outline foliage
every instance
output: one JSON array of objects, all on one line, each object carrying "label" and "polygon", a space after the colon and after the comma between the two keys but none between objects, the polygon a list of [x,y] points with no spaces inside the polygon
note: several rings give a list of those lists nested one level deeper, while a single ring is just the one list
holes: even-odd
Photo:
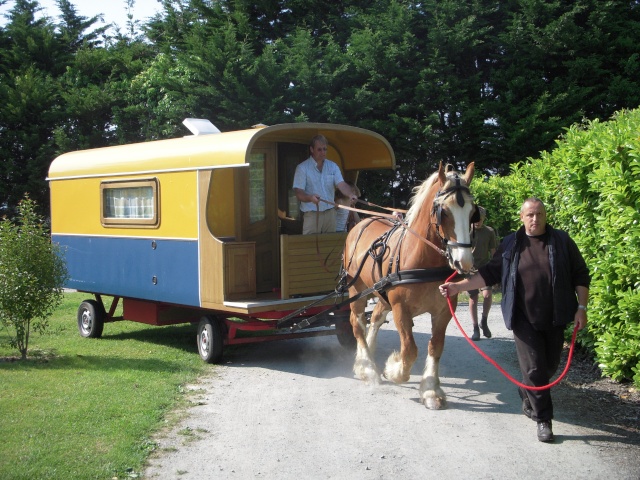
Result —
[{"label": "foliage", "polygon": [[524,179],[516,174],[508,176],[498,176],[475,178],[471,186],[477,204],[484,207],[487,211],[486,225],[493,228],[500,239],[519,227],[519,205],[528,195],[522,193],[527,191],[527,186]]},{"label": "foliage", "polygon": [[[640,110],[618,112],[609,122],[589,121],[574,125],[568,129],[552,151],[542,153],[539,159],[514,165],[510,177],[494,177],[477,185],[473,184],[479,203],[489,206],[489,211],[501,210],[497,224],[501,226],[509,222],[504,212],[517,212],[523,200],[529,196],[538,196],[547,206],[549,223],[570,233],[583,253],[592,274],[588,328],[580,333],[579,340],[582,345],[594,350],[602,372],[615,380],[632,379],[640,387],[640,258],[637,254],[640,242]],[[512,216],[511,228],[519,226],[517,216]]]},{"label": "foliage", "polygon": [[78,15],[70,0],[58,0],[61,11],[60,22],[54,23],[50,18],[41,16],[41,8],[37,1],[17,0],[7,16],[8,22],[4,28],[0,27],[0,214],[14,215],[17,205],[27,191],[35,202],[40,214],[47,215],[49,210],[49,194],[46,179],[50,163],[57,155],[70,150],[98,147],[117,143],[119,130],[114,121],[115,114],[123,105],[130,78],[140,70],[140,58],[149,58],[149,47],[141,40],[110,39],[107,43],[106,27],[95,27],[99,17],[88,18]]},{"label": "foliage", "polygon": [[592,121],[583,126],[575,126],[568,130],[558,148],[545,156],[542,160],[557,165],[557,184],[556,220],[575,237],[588,260],[592,273],[590,323],[585,343],[593,343],[603,373],[616,380],[632,378],[635,370],[635,380],[640,384],[640,261],[637,252],[640,245],[640,137],[640,110],[619,112],[610,122]]},{"label": "foliage", "polygon": [[[508,173],[511,165],[550,147],[564,128],[583,118],[606,118],[619,108],[636,108],[640,102],[640,60],[636,46],[640,21],[640,10],[634,2],[517,0],[509,2],[430,0],[420,2],[391,0],[330,2],[162,0],[163,11],[144,24],[130,15],[125,33],[112,33],[109,26],[97,26],[98,18],[79,17],[71,0],[58,1],[62,14],[57,20],[42,16],[37,1],[15,0],[0,35],[0,211],[12,212],[26,190],[44,213],[48,212],[47,169],[54,156],[72,150],[172,137],[185,133],[180,122],[186,117],[208,118],[223,131],[262,124],[304,121],[346,123],[383,133],[393,146],[399,168],[395,173],[368,171],[361,176],[363,196],[375,202],[405,206],[413,188],[443,161],[462,168],[471,161],[485,174]],[[122,7],[131,10],[133,0]]]},{"label": "foliage", "polygon": [[0,223],[0,320],[11,336],[10,341],[11,345],[19,350],[23,359],[27,358],[31,330],[41,333],[47,328],[49,316],[61,301],[63,285],[67,275],[65,263],[56,245],[51,244],[48,232],[41,218],[35,212],[35,203],[27,197],[18,205],[18,222],[14,223],[5,217]]}]

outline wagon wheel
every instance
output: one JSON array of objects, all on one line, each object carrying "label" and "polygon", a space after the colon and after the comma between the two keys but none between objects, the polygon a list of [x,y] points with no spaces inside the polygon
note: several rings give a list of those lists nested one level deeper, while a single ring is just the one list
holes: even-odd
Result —
[{"label": "wagon wheel", "polygon": [[199,322],[197,340],[198,350],[201,358],[208,363],[218,363],[222,360],[224,336],[222,324],[219,319],[211,316],[203,316]]},{"label": "wagon wheel", "polygon": [[79,332],[82,337],[89,338],[99,338],[102,336],[106,314],[102,305],[96,301],[90,299],[88,300],[84,300],[80,305],[77,312],[77,320]]},{"label": "wagon wheel", "polygon": [[344,320],[336,322],[335,326],[337,339],[341,346],[348,350],[355,350],[357,343],[353,331],[351,324],[348,320]]}]

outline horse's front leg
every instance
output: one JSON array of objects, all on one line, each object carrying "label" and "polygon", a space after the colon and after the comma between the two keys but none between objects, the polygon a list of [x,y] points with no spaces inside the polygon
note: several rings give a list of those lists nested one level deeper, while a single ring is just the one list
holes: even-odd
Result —
[{"label": "horse's front leg", "polygon": [[377,369],[373,355],[369,347],[365,336],[366,328],[366,317],[365,313],[366,303],[366,299],[359,299],[351,304],[351,308],[350,321],[357,344],[356,347],[356,356],[353,368],[355,375],[362,380],[368,383],[376,384],[380,384],[380,374]]},{"label": "horse's front leg", "polygon": [[392,352],[387,360],[384,371],[384,377],[395,383],[402,383],[407,382],[410,378],[411,370],[418,356],[418,351],[412,331],[413,327],[413,316],[407,311],[405,311],[400,303],[395,303],[392,308],[395,325],[399,335],[401,347],[400,352],[396,351]]},{"label": "horse's front leg", "polygon": [[368,330],[367,331],[366,341],[370,355],[375,355],[377,344],[377,337],[380,327],[384,322],[390,310],[387,303],[382,300],[379,300],[373,309]]},{"label": "horse's front leg", "polygon": [[447,311],[443,311],[436,315],[432,315],[432,335],[428,347],[428,352],[420,386],[420,397],[423,404],[430,409],[441,409],[446,407],[446,396],[440,385],[439,374],[439,363],[444,349],[445,335],[447,326],[451,318],[451,314]]}]

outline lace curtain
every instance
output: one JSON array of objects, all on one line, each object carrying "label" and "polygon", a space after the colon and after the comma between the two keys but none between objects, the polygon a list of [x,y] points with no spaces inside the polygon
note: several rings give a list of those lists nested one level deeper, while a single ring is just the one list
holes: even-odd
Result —
[{"label": "lace curtain", "polygon": [[110,188],[104,190],[104,215],[106,218],[135,219],[150,219],[154,218],[154,210],[153,191],[152,187],[135,187],[133,188]]}]

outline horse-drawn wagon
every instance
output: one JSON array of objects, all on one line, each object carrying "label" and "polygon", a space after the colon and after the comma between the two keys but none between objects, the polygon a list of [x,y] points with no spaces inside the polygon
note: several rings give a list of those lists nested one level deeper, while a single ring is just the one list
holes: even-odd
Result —
[{"label": "horse-drawn wagon", "polygon": [[[346,234],[299,235],[298,206],[292,187],[296,164],[308,157],[308,143],[315,134],[323,134],[329,141],[328,157],[339,165],[346,180],[355,180],[363,169],[395,169],[394,151],[384,137],[365,129],[333,124],[301,123],[258,127],[234,132],[199,134],[178,138],[65,153],[54,160],[49,168],[52,240],[62,246],[69,273],[68,288],[94,295],[80,304],[77,317],[80,334],[86,337],[101,337],[105,322],[128,320],[155,325],[198,323],[198,351],[206,362],[220,361],[224,345],[302,336],[336,334],[343,343],[353,336],[346,311],[334,311],[308,330],[293,332],[288,328],[279,328],[279,320],[293,314],[302,318],[329,311],[340,298],[326,296],[335,288]],[[114,316],[121,300],[122,316]],[[190,120],[187,126],[203,122]]]}]

